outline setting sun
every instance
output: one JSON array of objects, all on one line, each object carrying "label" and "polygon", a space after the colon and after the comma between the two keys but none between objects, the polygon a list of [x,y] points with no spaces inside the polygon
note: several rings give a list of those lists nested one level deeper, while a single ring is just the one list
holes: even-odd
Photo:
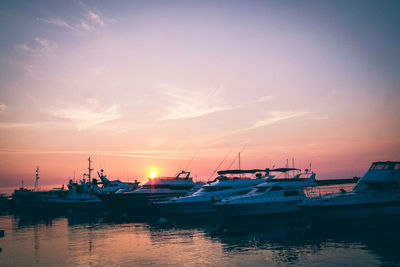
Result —
[{"label": "setting sun", "polygon": [[158,172],[156,168],[151,168],[149,171],[149,178],[153,179],[153,178],[157,177]]}]

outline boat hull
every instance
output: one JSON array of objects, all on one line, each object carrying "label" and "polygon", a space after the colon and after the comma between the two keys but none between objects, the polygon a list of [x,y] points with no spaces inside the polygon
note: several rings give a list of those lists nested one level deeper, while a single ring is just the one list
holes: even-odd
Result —
[{"label": "boat hull", "polygon": [[157,211],[152,202],[162,201],[174,197],[180,196],[175,193],[165,193],[159,194],[155,193],[151,194],[125,193],[121,194],[109,194],[99,195],[99,198],[114,212],[120,212],[137,215],[139,213],[149,213]]},{"label": "boat hull", "polygon": [[190,215],[205,214],[209,214],[216,213],[217,211],[213,205],[214,204],[210,201],[198,201],[194,202],[179,202],[155,203],[156,208],[160,210],[163,213],[177,215]]},{"label": "boat hull", "polygon": [[60,212],[68,210],[92,210],[104,208],[104,204],[100,200],[96,201],[72,201],[54,200],[50,201],[42,200],[32,199],[28,201],[21,201],[16,203],[16,208],[21,209],[26,209],[38,211],[58,211]]},{"label": "boat hull", "polygon": [[221,214],[226,217],[236,217],[259,216],[266,216],[299,212],[302,210],[297,207],[298,201],[294,202],[278,202],[270,203],[272,202],[266,203],[253,203],[249,204],[249,203],[234,204],[228,203],[230,204],[216,204],[215,206],[217,210]]},{"label": "boat hull", "polygon": [[311,216],[315,221],[337,220],[341,220],[382,216],[393,215],[400,215],[400,199],[399,201],[381,202],[376,202],[353,204],[344,204],[336,205],[332,204],[328,205],[300,205],[300,208],[305,211],[307,215]]}]

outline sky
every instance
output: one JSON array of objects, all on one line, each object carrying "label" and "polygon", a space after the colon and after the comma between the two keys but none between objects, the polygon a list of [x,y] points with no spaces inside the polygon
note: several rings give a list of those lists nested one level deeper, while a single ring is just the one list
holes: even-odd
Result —
[{"label": "sky", "polygon": [[33,185],[35,167],[40,165],[41,185],[65,184],[71,177],[81,178],[87,167],[87,158],[91,156],[95,171],[103,168],[111,179],[146,181],[151,169],[156,169],[162,176],[173,176],[182,169],[189,169],[198,180],[206,180],[213,176],[216,169],[238,168],[238,152],[242,168],[284,167],[287,159],[300,168],[312,167],[319,179],[344,178],[363,175],[373,160],[400,160],[400,3],[396,1],[123,1],[19,1],[4,0],[0,5],[0,187],[18,186],[23,179],[26,185]]}]

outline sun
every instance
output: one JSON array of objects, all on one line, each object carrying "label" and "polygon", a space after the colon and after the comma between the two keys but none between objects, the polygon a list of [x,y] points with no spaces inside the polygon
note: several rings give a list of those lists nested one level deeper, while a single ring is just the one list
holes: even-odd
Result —
[{"label": "sun", "polygon": [[151,178],[155,178],[157,176],[157,172],[155,170],[151,170],[153,171],[150,171],[149,177]]},{"label": "sun", "polygon": [[155,167],[152,167],[148,169],[149,178],[152,179],[157,177],[159,172],[159,169]]}]

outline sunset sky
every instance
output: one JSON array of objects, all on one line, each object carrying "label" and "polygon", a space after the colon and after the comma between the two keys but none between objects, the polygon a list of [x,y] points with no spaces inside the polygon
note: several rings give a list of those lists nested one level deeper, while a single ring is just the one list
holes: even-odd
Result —
[{"label": "sunset sky", "polygon": [[0,1],[0,187],[18,186],[23,179],[26,185],[33,185],[35,166],[40,166],[41,184],[63,184],[75,174],[79,179],[86,170],[88,156],[92,157],[95,171],[103,167],[110,179],[145,180],[151,169],[157,169],[160,175],[170,176],[187,167],[198,179],[207,180],[225,157],[219,169],[237,168],[236,156],[240,151],[242,168],[281,167],[293,158],[297,167],[306,168],[310,162],[318,178],[345,178],[362,175],[374,160],[400,160],[400,1],[8,1]]}]

